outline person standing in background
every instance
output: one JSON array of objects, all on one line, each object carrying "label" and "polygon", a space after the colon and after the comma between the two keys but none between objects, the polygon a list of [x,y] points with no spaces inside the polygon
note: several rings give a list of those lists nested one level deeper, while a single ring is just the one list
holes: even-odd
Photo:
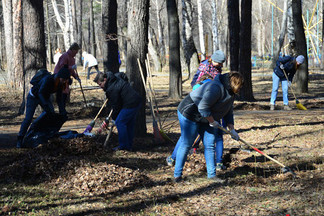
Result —
[{"label": "person standing in background", "polygon": [[55,56],[54,54],[53,60],[55,65],[58,63],[60,56],[61,58],[62,52],[60,48],[57,48],[55,51]]},{"label": "person standing in background", "polygon": [[[81,48],[80,47],[77,43],[73,43],[70,47],[68,51],[62,54],[57,63],[54,69],[54,74],[57,74],[66,64],[70,74],[70,76],[73,76],[81,85],[81,80],[76,72],[77,66],[75,63],[75,57],[78,52]],[[70,90],[69,85],[73,84],[72,83],[72,79],[70,78],[69,77],[69,81],[66,85],[63,90],[63,94],[64,106],[65,108],[67,98],[70,93]]]},{"label": "person standing in background", "polygon": [[85,70],[86,66],[88,66],[87,79],[90,79],[90,72],[93,67],[96,69],[97,73],[101,73],[100,72],[98,68],[98,64],[97,60],[93,55],[88,53],[84,51],[82,54],[83,60],[83,70]]}]

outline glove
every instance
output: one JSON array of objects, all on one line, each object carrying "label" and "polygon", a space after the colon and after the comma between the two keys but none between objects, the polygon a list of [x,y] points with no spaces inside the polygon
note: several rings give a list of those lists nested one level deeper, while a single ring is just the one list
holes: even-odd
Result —
[{"label": "glove", "polygon": [[236,129],[233,129],[229,132],[231,133],[231,137],[236,140],[238,141],[240,138],[238,134],[235,130]]},{"label": "glove", "polygon": [[115,126],[115,120],[111,120],[111,126]]},{"label": "glove", "polygon": [[218,123],[220,122],[215,121],[209,124],[210,127],[218,128],[222,126]]},{"label": "glove", "polygon": [[288,87],[291,87],[291,83],[292,85],[291,81],[288,81]]},{"label": "glove", "polygon": [[72,66],[73,71],[74,70],[77,69],[77,65],[75,64],[73,65]]},{"label": "glove", "polygon": [[280,69],[284,70],[284,65],[282,64],[280,64]]},{"label": "glove", "polygon": [[78,76],[78,78],[75,79],[81,84],[81,80]]}]

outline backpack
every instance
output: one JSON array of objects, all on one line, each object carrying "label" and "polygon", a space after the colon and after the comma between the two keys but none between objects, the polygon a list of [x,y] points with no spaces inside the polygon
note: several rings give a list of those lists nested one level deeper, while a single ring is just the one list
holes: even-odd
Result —
[{"label": "backpack", "polygon": [[34,85],[32,86],[37,86],[40,81],[41,80],[45,77],[50,75],[52,74],[45,69],[41,69],[39,70],[38,70],[34,76],[32,78],[30,82],[30,84]]}]

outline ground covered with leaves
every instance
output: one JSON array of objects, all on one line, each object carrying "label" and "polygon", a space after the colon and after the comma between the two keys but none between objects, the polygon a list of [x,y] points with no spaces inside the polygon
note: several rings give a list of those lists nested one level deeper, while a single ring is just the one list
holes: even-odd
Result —
[{"label": "ground covered with leaves", "polygon": [[[294,97],[289,100],[294,109],[290,111],[277,110],[269,112],[269,103],[271,87],[271,73],[253,77],[255,102],[235,102],[235,126],[242,139],[290,168],[296,173],[296,178],[290,173],[283,173],[280,166],[242,143],[232,140],[228,135],[224,135],[224,163],[228,169],[217,172],[218,176],[226,181],[222,184],[207,180],[202,143],[195,153],[190,154],[184,169],[184,181],[176,184],[173,180],[173,167],[167,166],[165,159],[172,152],[174,145],[180,135],[180,130],[175,111],[179,101],[168,99],[165,91],[168,78],[165,74],[153,76],[156,91],[163,130],[172,141],[156,142],[153,135],[149,107],[147,107],[147,122],[148,136],[134,139],[134,151],[121,151],[113,152],[112,148],[118,145],[118,135],[115,129],[107,145],[103,147],[107,132],[93,137],[82,137],[71,139],[53,138],[49,142],[34,149],[14,149],[18,129],[23,118],[17,114],[20,101],[19,92],[9,91],[5,86],[1,86],[0,111],[0,215],[287,215],[323,215],[324,185],[323,163],[324,153],[324,102],[323,75],[314,73],[310,78],[309,93],[299,94],[300,102],[309,109],[305,111],[295,109]],[[81,133],[98,112],[104,100],[103,92],[84,81],[86,98],[90,106],[84,107],[82,95],[77,87],[72,92],[70,104],[68,105],[69,119],[63,126],[62,130],[75,130]],[[104,112],[97,120],[95,131],[107,113]],[[185,95],[189,90],[188,80],[184,85]],[[283,104],[279,96],[279,105]]]}]

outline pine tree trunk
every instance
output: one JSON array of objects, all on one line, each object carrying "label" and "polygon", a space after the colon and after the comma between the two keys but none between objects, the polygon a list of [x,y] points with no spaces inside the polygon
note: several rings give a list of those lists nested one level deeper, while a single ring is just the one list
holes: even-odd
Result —
[{"label": "pine tree trunk", "polygon": [[148,51],[148,34],[149,12],[149,0],[130,0],[128,7],[128,33],[127,56],[126,73],[130,80],[130,82],[133,87],[142,97],[142,107],[139,112],[137,116],[136,123],[136,127],[135,134],[138,136],[142,136],[146,135],[147,128],[146,125],[146,118],[145,114],[146,102],[146,96],[145,91],[140,73],[139,67],[137,61],[139,59],[142,66],[145,80],[147,76],[145,65],[145,61],[146,55]]},{"label": "pine tree trunk", "polygon": [[180,42],[179,29],[179,23],[177,9],[177,5],[175,0],[167,0],[167,4],[168,20],[169,42],[169,78],[169,97],[173,99],[180,99],[182,95],[182,75],[180,57],[180,45],[179,40]]}]

